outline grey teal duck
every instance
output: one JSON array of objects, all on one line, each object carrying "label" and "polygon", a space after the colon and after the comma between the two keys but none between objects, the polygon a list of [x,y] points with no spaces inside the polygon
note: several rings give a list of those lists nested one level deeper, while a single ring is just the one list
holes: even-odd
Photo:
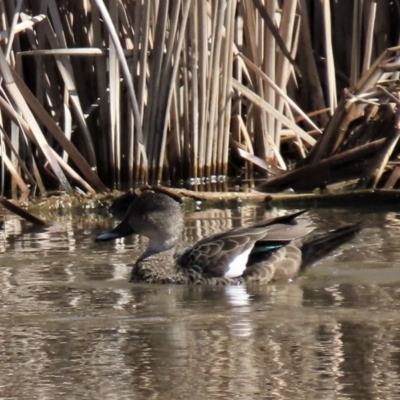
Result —
[{"label": "grey teal duck", "polygon": [[348,240],[360,229],[359,225],[351,225],[318,235],[309,235],[314,229],[307,220],[295,220],[304,210],[257,223],[247,227],[233,229],[207,237],[182,251],[176,251],[184,228],[184,214],[179,203],[167,195],[161,193],[145,192],[134,200],[122,222],[112,230],[99,235],[95,241],[105,241],[120,238],[134,233],[145,236],[149,239],[147,248],[134,264],[130,280],[136,282],[188,284],[234,285],[245,282],[262,284],[281,279],[292,279],[308,265],[323,257]]}]

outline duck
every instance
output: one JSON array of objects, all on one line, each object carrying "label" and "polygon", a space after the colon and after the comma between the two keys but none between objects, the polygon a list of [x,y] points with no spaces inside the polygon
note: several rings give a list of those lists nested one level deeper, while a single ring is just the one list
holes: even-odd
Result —
[{"label": "duck", "polygon": [[179,203],[167,194],[149,191],[145,191],[133,201],[121,222],[113,229],[97,236],[96,241],[101,242],[121,238],[135,233],[148,238],[147,248],[134,264],[131,273],[130,282],[139,282],[173,284],[219,285],[264,284],[284,279],[291,280],[308,266],[326,255],[353,237],[361,229],[359,224],[347,225],[329,232],[316,235],[310,221],[299,217],[308,210],[303,210],[255,223],[249,226],[232,229],[206,237],[189,247],[180,250],[179,245],[184,227],[184,213]]}]

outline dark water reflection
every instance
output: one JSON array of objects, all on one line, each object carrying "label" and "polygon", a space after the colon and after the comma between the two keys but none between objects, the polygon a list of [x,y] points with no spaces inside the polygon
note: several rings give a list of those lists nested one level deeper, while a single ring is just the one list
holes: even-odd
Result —
[{"label": "dark water reflection", "polygon": [[[6,217],[6,231],[0,233],[0,397],[7,399],[44,399],[67,398],[114,399],[350,399],[387,399],[400,397],[400,247],[398,237],[400,220],[395,213],[368,214],[364,215],[333,210],[309,213],[317,226],[329,228],[344,222],[366,220],[363,232],[350,244],[318,263],[304,276],[289,284],[278,284],[265,287],[234,287],[224,288],[127,284],[130,263],[144,247],[144,240],[136,238],[105,244],[93,243],[95,234],[115,224],[112,220],[100,221],[94,216],[60,218],[45,229],[33,230],[19,221]],[[267,214],[263,209],[248,206],[240,210],[208,211],[188,216],[185,240],[190,242],[209,233],[248,223]]]}]

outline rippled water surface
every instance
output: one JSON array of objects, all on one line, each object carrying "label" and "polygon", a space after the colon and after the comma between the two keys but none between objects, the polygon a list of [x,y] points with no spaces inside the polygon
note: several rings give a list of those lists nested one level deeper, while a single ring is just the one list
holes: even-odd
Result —
[{"label": "rippled water surface", "polygon": [[[66,216],[55,218],[46,228],[34,229],[27,224],[6,215],[5,229],[0,234],[0,397],[6,399],[209,399],[387,399],[400,397],[400,217],[397,213],[363,214],[334,210],[310,211],[308,215],[319,228],[332,228],[346,222],[365,220],[363,231],[353,241],[309,269],[304,276],[292,282],[259,287],[201,287],[135,284],[128,284],[129,264],[144,250],[145,240],[132,237],[112,243],[93,243],[97,233],[114,226],[115,220],[91,216],[79,217]],[[253,205],[236,210],[209,210],[187,216],[187,229],[184,240],[189,243],[211,233],[246,224],[260,218],[268,217],[270,213]]]}]

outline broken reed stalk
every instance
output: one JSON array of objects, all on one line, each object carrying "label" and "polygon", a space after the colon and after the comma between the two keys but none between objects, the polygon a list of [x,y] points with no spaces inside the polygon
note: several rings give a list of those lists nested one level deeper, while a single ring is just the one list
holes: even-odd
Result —
[{"label": "broken reed stalk", "polygon": [[307,190],[324,186],[328,184],[340,181],[344,179],[353,179],[359,177],[364,170],[366,161],[365,158],[370,158],[375,156],[376,152],[382,149],[385,143],[385,139],[378,140],[333,156],[329,158],[314,163],[288,172],[278,177],[270,179],[265,183],[258,186],[256,190],[265,191],[272,190],[277,191],[284,190],[288,188]]},{"label": "broken reed stalk", "polygon": [[0,204],[9,211],[17,215],[31,223],[36,225],[43,226],[47,224],[42,220],[34,216],[21,208],[5,199],[4,197],[0,196]]}]

